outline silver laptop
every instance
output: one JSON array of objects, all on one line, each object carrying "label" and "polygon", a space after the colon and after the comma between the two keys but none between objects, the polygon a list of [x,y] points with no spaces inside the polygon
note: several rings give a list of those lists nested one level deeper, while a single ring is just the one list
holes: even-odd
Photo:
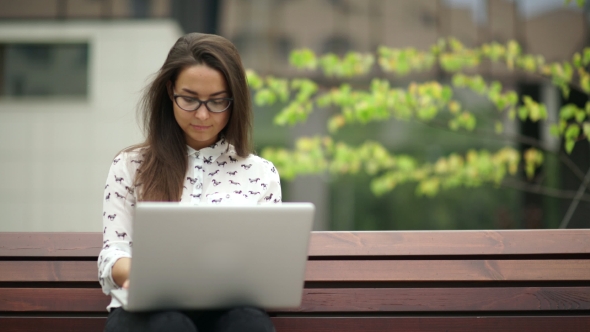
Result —
[{"label": "silver laptop", "polygon": [[192,206],[175,203],[138,203],[136,207],[133,238],[133,257],[130,274],[130,286],[128,290],[115,290],[110,293],[129,311],[140,311],[174,309],[211,309],[245,305],[255,306],[267,309],[298,307],[301,302],[308,248],[315,207],[310,203],[284,203],[277,205],[231,206]]}]

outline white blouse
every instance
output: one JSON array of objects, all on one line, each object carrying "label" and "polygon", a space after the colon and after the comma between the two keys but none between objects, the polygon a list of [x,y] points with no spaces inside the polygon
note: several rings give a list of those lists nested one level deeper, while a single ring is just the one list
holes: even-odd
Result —
[{"label": "white blouse", "polygon": [[[188,167],[180,203],[197,204],[273,204],[281,202],[281,189],[278,171],[271,162],[254,155],[244,158],[237,156],[234,147],[223,139],[211,146],[197,151],[187,146],[188,160]],[[112,278],[112,267],[119,258],[132,256],[132,227],[136,200],[134,178],[143,161],[140,149],[128,152],[123,152],[114,159],[109,172],[105,186],[103,210],[103,246],[98,259],[99,281],[105,294],[109,295],[111,290],[119,288]],[[107,309],[122,306],[113,298]]]}]

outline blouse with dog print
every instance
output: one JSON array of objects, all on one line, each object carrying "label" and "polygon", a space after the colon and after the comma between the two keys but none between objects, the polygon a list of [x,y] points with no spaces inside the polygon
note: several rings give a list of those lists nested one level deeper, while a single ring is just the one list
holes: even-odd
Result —
[{"label": "blouse with dog print", "polygon": [[[275,204],[281,202],[281,190],[278,172],[272,163],[260,157],[253,155],[243,158],[237,155],[232,145],[222,139],[211,146],[198,151],[187,146],[188,162],[187,173],[183,182],[183,190],[180,202],[191,204]],[[103,210],[103,245],[98,261],[99,281],[105,294],[109,295],[111,290],[120,288],[114,281],[111,273],[114,263],[121,257],[132,257],[132,228],[135,202],[137,202],[135,189],[133,185],[136,172],[141,168],[142,156],[139,150],[123,152],[114,159],[110,169],[105,187]],[[112,298],[107,310],[121,306],[119,302]]]}]

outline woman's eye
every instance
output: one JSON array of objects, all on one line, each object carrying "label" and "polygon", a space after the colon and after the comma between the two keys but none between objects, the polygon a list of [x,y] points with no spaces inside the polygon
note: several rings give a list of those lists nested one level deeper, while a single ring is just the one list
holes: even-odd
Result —
[{"label": "woman's eye", "polygon": [[188,103],[192,103],[196,101],[195,100],[194,98],[186,97],[182,97],[183,101]]},{"label": "woman's eye", "polygon": [[221,99],[215,99],[211,100],[212,104],[215,105],[223,105],[225,102],[225,100]]}]

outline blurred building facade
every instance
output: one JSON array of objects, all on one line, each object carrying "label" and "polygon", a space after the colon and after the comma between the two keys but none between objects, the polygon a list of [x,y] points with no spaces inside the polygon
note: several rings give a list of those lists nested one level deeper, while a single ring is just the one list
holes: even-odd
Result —
[{"label": "blurred building facade", "polygon": [[[548,62],[570,59],[573,53],[588,45],[588,21],[584,11],[562,5],[560,0],[220,0],[0,0],[0,144],[0,207],[4,214],[0,227],[0,231],[99,231],[103,188],[111,157],[119,150],[142,139],[135,118],[136,103],[150,75],[158,69],[171,45],[184,32],[196,31],[223,35],[234,42],[240,51],[245,66],[263,74],[287,77],[300,74],[288,66],[288,53],[295,48],[308,47],[319,53],[332,52],[342,54],[350,50],[372,52],[380,45],[426,49],[441,37],[454,36],[470,47],[491,41],[505,42],[514,39],[520,42],[525,52],[543,55]],[[8,80],[14,62],[6,63],[10,47],[37,44],[75,44],[87,47],[87,87],[78,95],[14,94],[10,87],[17,82]],[[284,199],[292,201],[312,201],[319,207],[315,229],[327,229],[334,210],[333,205],[354,206],[353,202],[336,202],[332,199],[327,179],[321,177],[302,177],[287,185]],[[554,115],[562,102],[553,87],[533,77],[510,74],[501,66],[483,66],[480,72],[490,79],[497,79],[511,87],[532,86]],[[263,121],[256,128],[261,146],[290,141],[299,135],[325,133],[326,112],[316,112],[308,123],[287,131],[270,129]],[[435,71],[405,78],[388,77],[396,84],[403,84],[409,80],[445,79],[442,73]],[[410,133],[398,127],[383,134],[401,143]],[[534,128],[539,139],[550,140],[546,128]],[[269,118],[264,110],[256,109],[255,118]],[[532,220],[526,227],[542,227],[537,220]],[[43,74],[28,66],[29,70],[41,80]],[[590,158],[582,157],[581,163],[590,163]]]}]

